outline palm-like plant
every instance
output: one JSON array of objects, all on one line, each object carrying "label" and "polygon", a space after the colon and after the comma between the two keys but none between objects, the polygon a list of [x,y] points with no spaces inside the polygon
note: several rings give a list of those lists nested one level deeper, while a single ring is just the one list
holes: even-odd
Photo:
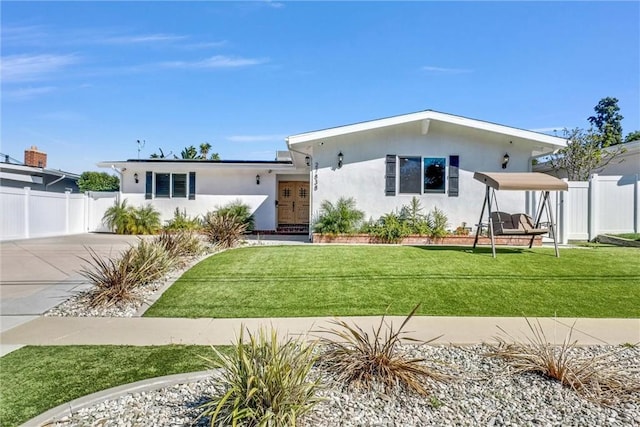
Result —
[{"label": "palm-like plant", "polygon": [[195,146],[191,145],[192,146],[186,147],[181,151],[181,158],[184,159],[197,159],[198,157],[198,152]]},{"label": "palm-like plant", "polygon": [[154,234],[158,232],[161,227],[160,214],[151,204],[147,204],[146,206],[131,210],[130,230],[131,234]]},{"label": "palm-like plant", "polygon": [[107,209],[104,214],[102,220],[105,225],[114,232],[118,234],[128,234],[128,228],[131,221],[132,207],[127,205],[127,199],[125,199],[121,202],[115,201],[113,206]]},{"label": "palm-like plant", "polygon": [[200,158],[203,159],[207,159],[208,155],[209,152],[212,147],[213,146],[209,143],[205,142],[201,144],[200,145]]},{"label": "palm-like plant", "polygon": [[344,234],[354,232],[364,217],[364,213],[356,208],[356,201],[352,198],[344,198],[342,197],[334,204],[326,200],[321,203],[320,213],[314,224],[314,231],[325,234]]}]

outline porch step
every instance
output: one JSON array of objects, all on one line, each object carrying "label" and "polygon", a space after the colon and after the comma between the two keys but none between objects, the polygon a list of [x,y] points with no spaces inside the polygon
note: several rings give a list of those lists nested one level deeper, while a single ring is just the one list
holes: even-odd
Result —
[{"label": "porch step", "polygon": [[277,234],[296,234],[301,235],[305,234],[305,235],[309,233],[309,224],[280,224],[277,228]]}]

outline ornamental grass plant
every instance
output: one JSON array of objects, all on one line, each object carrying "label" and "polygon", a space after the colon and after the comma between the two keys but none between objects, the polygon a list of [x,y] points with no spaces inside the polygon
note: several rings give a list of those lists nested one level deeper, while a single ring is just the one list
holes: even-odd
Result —
[{"label": "ornamental grass plant", "polygon": [[555,345],[549,342],[539,321],[534,324],[526,319],[531,333],[526,342],[519,341],[501,329],[507,337],[496,337],[497,343],[487,355],[503,359],[515,373],[533,373],[557,381],[587,400],[606,406],[610,406],[629,401],[640,402],[640,368],[636,363],[636,371],[632,372],[619,366],[615,361],[623,359],[622,353],[628,350],[630,357],[637,357],[637,353],[626,347],[620,347],[601,355],[589,357],[579,356],[574,351],[578,342],[572,339],[575,323],[561,344]]},{"label": "ornamental grass plant", "polygon": [[421,395],[429,395],[425,381],[447,381],[452,377],[426,365],[426,358],[409,358],[401,349],[401,340],[426,344],[440,338],[440,335],[424,343],[409,337],[403,330],[419,308],[418,303],[396,331],[392,324],[386,324],[384,315],[378,325],[370,334],[357,325],[351,325],[344,321],[336,320],[330,322],[338,328],[322,329],[316,332],[328,334],[319,338],[323,349],[319,359],[320,365],[329,371],[337,383],[371,390],[380,385],[388,392],[398,387],[403,386]]},{"label": "ornamental grass plant", "polygon": [[299,417],[312,409],[320,399],[314,395],[321,385],[318,380],[312,381],[307,377],[316,359],[313,343],[305,343],[301,338],[281,340],[274,329],[268,332],[262,327],[255,336],[247,332],[248,338],[245,342],[243,328],[229,355],[220,353],[216,348],[212,347],[216,357],[215,361],[206,359],[213,368],[221,368],[220,382],[224,388],[223,392],[213,395],[200,407],[202,411],[197,419],[209,417],[211,426],[243,425],[252,426],[294,426]]},{"label": "ornamental grass plant", "polygon": [[247,230],[247,226],[241,217],[236,216],[232,213],[209,212],[204,216],[203,223],[203,229],[210,243],[211,243],[222,249],[227,249],[236,246],[240,241],[242,237]]},{"label": "ornamental grass plant", "polygon": [[147,284],[153,282],[162,278],[178,265],[179,261],[179,257],[166,249],[165,246],[156,240],[148,241],[141,238],[137,245],[131,247],[126,251],[132,253],[129,265],[130,270],[135,273],[140,271],[144,272],[144,276],[140,276],[140,284]]},{"label": "ornamental grass plant", "polygon": [[192,231],[185,231],[171,232],[163,231],[152,240],[163,247],[171,256],[180,260],[184,260],[196,256],[203,254],[205,251],[205,247],[199,235]]}]

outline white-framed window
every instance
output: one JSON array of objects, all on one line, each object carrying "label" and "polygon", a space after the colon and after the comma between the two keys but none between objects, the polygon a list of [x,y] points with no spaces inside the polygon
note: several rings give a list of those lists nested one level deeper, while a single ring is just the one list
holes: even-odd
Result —
[{"label": "white-framed window", "polygon": [[386,155],[385,195],[392,196],[399,194],[444,194],[448,192],[450,197],[458,197],[459,175],[459,155],[450,155],[448,162],[445,156],[404,156]]},{"label": "white-framed window", "polygon": [[151,171],[146,171],[145,182],[145,199],[162,198],[187,198],[190,200],[196,200],[196,172],[180,173],[155,173]]}]

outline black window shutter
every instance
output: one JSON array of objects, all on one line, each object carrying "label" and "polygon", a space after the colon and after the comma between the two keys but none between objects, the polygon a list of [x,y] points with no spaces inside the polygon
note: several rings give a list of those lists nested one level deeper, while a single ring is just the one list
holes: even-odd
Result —
[{"label": "black window shutter", "polygon": [[396,155],[386,155],[386,159],[385,190],[385,196],[396,196]]},{"label": "black window shutter", "polygon": [[188,199],[191,200],[195,200],[196,196],[196,173],[194,172],[189,172],[189,184]]},{"label": "black window shutter", "polygon": [[146,174],[146,182],[145,199],[152,199],[153,185],[153,174],[151,171],[147,171]]},{"label": "black window shutter", "polygon": [[450,155],[449,158],[449,191],[448,193],[449,197],[458,197],[459,193],[459,155]]}]

